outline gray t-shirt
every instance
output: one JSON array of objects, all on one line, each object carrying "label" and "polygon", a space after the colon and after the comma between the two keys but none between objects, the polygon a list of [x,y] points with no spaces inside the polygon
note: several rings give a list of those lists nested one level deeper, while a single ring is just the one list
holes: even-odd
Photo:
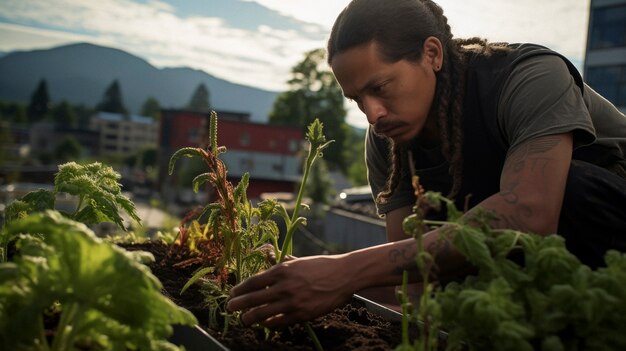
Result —
[{"label": "gray t-shirt", "polygon": [[[537,55],[522,61],[513,70],[504,85],[498,105],[497,116],[501,134],[509,145],[509,152],[526,141],[540,136],[572,132],[574,137],[573,144],[575,149],[592,143],[617,145],[623,158],[626,151],[626,116],[618,111],[613,105],[585,84],[583,94],[575,82],[563,60],[555,55]],[[365,155],[368,172],[368,180],[374,196],[383,190],[391,167],[385,150],[378,150],[372,138],[378,138],[369,130],[366,137]],[[382,215],[395,209],[415,204],[415,200],[409,177],[404,174],[399,185],[385,204],[377,204],[378,214]],[[440,151],[440,147],[422,151],[434,167],[419,170],[422,174],[447,172],[448,166]]]}]

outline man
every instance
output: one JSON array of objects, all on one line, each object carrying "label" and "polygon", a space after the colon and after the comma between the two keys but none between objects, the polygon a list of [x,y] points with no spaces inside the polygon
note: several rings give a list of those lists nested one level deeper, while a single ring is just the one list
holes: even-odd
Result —
[{"label": "man", "polygon": [[[568,249],[591,267],[602,266],[602,258],[607,249],[626,251],[626,163],[626,117],[586,85],[571,64],[561,55],[540,46],[492,44],[477,38],[465,40],[454,39],[441,8],[430,0],[353,0],[335,22],[328,45],[328,60],[345,96],[355,101],[370,123],[366,144],[368,176],[380,214],[385,216],[390,243],[340,255],[307,257],[286,262],[248,280],[233,289],[228,309],[247,311],[241,316],[244,323],[260,323],[271,328],[310,319],[326,313],[345,302],[353,293],[374,286],[391,286],[400,284],[403,269],[415,271],[415,242],[402,232],[401,224],[415,202],[407,165],[411,159],[425,189],[440,191],[452,198],[461,209],[468,205],[470,217],[479,207],[494,214],[493,227],[514,229],[546,235],[556,233],[565,237]],[[436,256],[437,279],[446,280],[466,271],[468,264],[435,229],[424,236],[424,246]]]}]

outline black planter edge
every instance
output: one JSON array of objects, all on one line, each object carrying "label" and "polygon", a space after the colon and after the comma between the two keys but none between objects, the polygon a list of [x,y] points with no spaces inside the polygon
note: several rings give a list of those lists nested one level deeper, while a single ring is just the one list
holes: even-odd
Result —
[{"label": "black planter edge", "polygon": [[[173,344],[184,347],[186,351],[228,351],[228,349],[216,339],[197,325],[192,327],[181,325],[173,325],[173,333],[169,340]],[[391,321],[401,321],[403,314],[370,300],[355,294],[353,298],[362,302],[369,311]],[[439,330],[439,340],[447,340],[447,333]]]}]

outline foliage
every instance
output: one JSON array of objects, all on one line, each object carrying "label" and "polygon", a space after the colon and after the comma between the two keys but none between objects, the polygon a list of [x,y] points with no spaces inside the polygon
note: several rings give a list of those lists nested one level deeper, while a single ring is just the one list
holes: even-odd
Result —
[{"label": "foliage", "polygon": [[344,99],[341,89],[330,70],[324,69],[325,57],[325,49],[316,49],[306,53],[304,59],[293,67],[291,71],[292,77],[288,82],[289,90],[278,95],[269,116],[269,123],[274,124],[301,128],[306,134],[306,128],[313,122],[314,116],[319,116],[320,122],[327,126],[333,126],[325,132],[330,140],[335,140],[335,144],[330,147],[325,158],[331,169],[346,171],[346,140],[350,132],[348,125],[345,121],[346,113],[344,106]]},{"label": "foliage", "polygon": [[148,97],[144,102],[142,106],[141,113],[142,116],[147,116],[151,117],[155,120],[158,120],[160,115],[160,110],[161,108],[158,100],[157,100],[153,97]]},{"label": "foliage", "polygon": [[[421,198],[435,206],[447,205],[450,220],[443,222],[425,221],[418,204],[415,214],[405,220],[406,229],[417,234],[421,225],[441,226],[446,236],[477,270],[477,274],[469,276],[462,282],[453,282],[440,289],[428,288],[422,298],[419,313],[411,314],[411,318],[424,321],[432,327],[441,327],[449,331],[446,350],[620,350],[626,348],[626,335],[622,333],[626,318],[626,255],[610,250],[605,257],[607,266],[594,271],[584,265],[566,249],[565,240],[557,235],[542,236],[510,230],[492,229],[488,224],[493,215],[481,210],[469,219],[454,208],[452,201],[444,198],[438,193],[425,193]],[[435,349],[436,342],[422,340],[411,346],[406,342],[398,349],[411,349],[422,350]],[[416,259],[422,272],[427,272],[429,267],[423,263],[433,260],[421,247]],[[424,335],[436,337],[436,329],[430,328]]]},{"label": "foliage", "polygon": [[0,101],[0,120],[4,121],[8,121],[14,123],[18,125],[24,125],[28,124],[28,120],[26,107],[24,104],[15,102],[8,102]]},{"label": "foliage", "polygon": [[365,133],[361,130],[351,128],[351,132],[346,147],[349,152],[347,153],[348,157],[347,162],[348,165],[347,176],[353,186],[362,186],[368,184],[367,175],[367,171],[364,154],[365,154],[365,145],[364,141],[365,137]]},{"label": "foliage", "polygon": [[65,127],[73,128],[77,127],[78,121],[75,111],[72,106],[65,100],[53,107],[52,114],[53,120],[57,125],[61,125]]},{"label": "foliage", "polygon": [[211,106],[210,105],[210,95],[209,91],[204,83],[198,85],[186,107],[192,111],[201,112],[205,113],[210,111]]},{"label": "foliage", "polygon": [[[64,350],[87,349],[118,350],[174,350],[175,346],[165,341],[172,331],[170,324],[194,325],[196,321],[191,313],[175,305],[160,293],[161,285],[142,262],[153,259],[150,254],[138,252],[131,253],[100,240],[84,225],[69,219],[57,212],[47,210],[13,221],[1,235],[18,238],[16,244],[17,252],[12,262],[0,263],[0,347],[4,350]],[[60,321],[50,345],[44,333],[43,315],[52,310],[60,311]]]},{"label": "foliage", "polygon": [[55,148],[54,153],[57,160],[65,162],[70,160],[79,158],[81,156],[83,148],[81,144],[71,135],[67,135]]},{"label": "foliage", "polygon": [[128,112],[124,105],[120,85],[116,78],[106,90],[101,101],[97,106],[97,110],[105,112],[116,113],[126,115]]},{"label": "foliage", "polygon": [[[79,200],[74,213],[61,213],[66,217],[87,224],[93,224],[103,222],[112,222],[125,229],[120,211],[124,211],[135,221],[140,222],[140,218],[137,216],[134,204],[125,196],[121,192],[121,187],[119,183],[120,175],[111,168],[98,162],[86,165],[80,165],[74,162],[70,162],[59,166],[59,171],[55,177],[55,186],[53,191],[40,189],[27,194],[20,200],[16,200],[7,206],[5,212],[5,220],[7,224],[36,212],[55,209],[55,202],[58,194],[65,193],[75,196]],[[6,235],[0,242],[0,248],[2,255],[2,261],[6,261],[6,248],[12,237]]]},{"label": "foliage", "polygon": [[[106,350],[178,350],[176,346],[166,341],[172,331],[171,324],[193,325],[198,322],[191,313],[177,306],[160,293],[162,285],[144,264],[154,260],[151,254],[143,252],[129,252],[99,238],[85,225],[105,221],[115,222],[123,228],[121,210],[139,222],[133,203],[121,194],[120,177],[112,168],[96,163],[82,166],[72,162],[59,166],[53,191],[42,190],[33,191],[7,206],[5,226],[0,233],[2,248],[2,262],[0,266],[0,350],[77,350],[81,349]],[[71,194],[77,198],[78,205],[73,213],[62,213],[54,210],[57,195],[62,193]],[[53,334],[47,335],[51,324],[46,319],[59,317]],[[14,248],[12,256],[6,255],[9,242]]]},{"label": "foliage", "polygon": [[317,164],[316,167],[312,168],[311,175],[310,184],[305,190],[305,196],[311,199],[314,204],[328,204],[333,193],[333,181],[329,174],[328,168],[324,159],[320,159]]},{"label": "foliage", "polygon": [[[198,220],[190,220],[190,226],[182,228],[177,243],[188,245],[193,251],[205,246],[202,241],[217,242],[222,257],[215,265],[202,268],[191,278],[183,290],[209,273],[217,275],[218,280],[205,280],[204,289],[211,317],[209,323],[213,328],[218,324],[217,315],[224,315],[226,319],[224,327],[237,322],[226,313],[225,304],[231,287],[221,272],[234,274],[236,284],[270,266],[269,256],[278,257],[277,262],[283,262],[287,256],[292,254],[292,240],[295,230],[307,220],[299,215],[305,186],[314,162],[322,156],[322,152],[330,143],[324,136],[322,123],[316,119],[308,128],[306,136],[309,143],[308,153],[303,169],[303,177],[291,217],[284,206],[273,199],[262,200],[256,208],[248,199],[246,193],[250,175],[246,173],[235,188],[227,179],[227,168],[219,157],[227,149],[217,144],[217,114],[212,111],[210,121],[210,142],[207,149],[189,147],[178,150],[170,159],[169,174],[172,174],[176,161],[181,157],[200,157],[204,162],[210,171],[199,175],[192,181],[194,190],[198,191],[201,185],[209,183],[215,192],[216,201],[206,206],[199,218],[206,214],[208,219],[203,226]],[[277,223],[272,218],[279,215],[286,223],[287,231],[282,245],[279,249],[278,240],[279,232]],[[311,338],[318,340],[307,325]],[[269,249],[268,242],[273,246]],[[273,249],[273,254],[267,251]]]},{"label": "foliage", "polygon": [[50,111],[50,103],[51,103],[46,80],[40,80],[36,89],[31,96],[27,111],[28,118],[31,123],[40,121],[47,117]]}]

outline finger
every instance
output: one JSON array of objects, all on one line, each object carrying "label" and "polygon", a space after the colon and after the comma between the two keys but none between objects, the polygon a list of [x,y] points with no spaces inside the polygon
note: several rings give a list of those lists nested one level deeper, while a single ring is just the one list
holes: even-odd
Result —
[{"label": "finger", "polygon": [[226,306],[227,310],[231,311],[243,310],[260,306],[267,304],[279,299],[279,298],[271,287],[265,287],[258,290],[243,294],[230,298]]},{"label": "finger", "polygon": [[245,280],[231,289],[230,292],[230,296],[234,297],[246,294],[255,291],[260,290],[272,285],[277,281],[274,275],[274,266],[272,268],[266,271],[253,276]]},{"label": "finger", "polygon": [[266,320],[285,314],[289,314],[293,309],[288,306],[290,305],[280,300],[275,301],[275,302],[257,307],[250,310],[242,314],[241,321],[246,325],[251,325],[255,323],[260,323],[265,326]]}]

